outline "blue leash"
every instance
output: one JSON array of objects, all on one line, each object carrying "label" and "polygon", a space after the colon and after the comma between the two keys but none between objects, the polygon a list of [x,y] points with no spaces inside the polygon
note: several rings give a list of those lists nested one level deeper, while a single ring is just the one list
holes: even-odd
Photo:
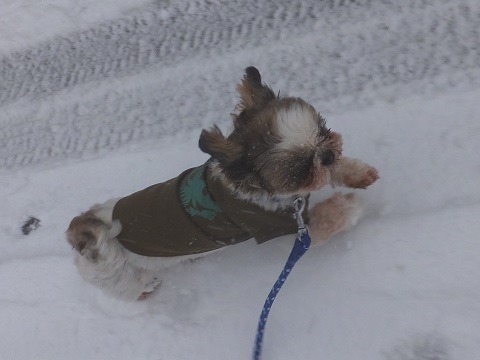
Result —
[{"label": "blue leash", "polygon": [[260,360],[263,342],[263,337],[269,313],[276,297],[295,264],[305,253],[309,248],[311,241],[308,229],[305,225],[302,216],[305,205],[305,200],[301,197],[297,197],[294,202],[295,210],[295,215],[298,225],[298,234],[295,243],[283,270],[277,280],[267,297],[261,313],[257,329],[256,338],[254,349],[253,358],[255,360]]}]

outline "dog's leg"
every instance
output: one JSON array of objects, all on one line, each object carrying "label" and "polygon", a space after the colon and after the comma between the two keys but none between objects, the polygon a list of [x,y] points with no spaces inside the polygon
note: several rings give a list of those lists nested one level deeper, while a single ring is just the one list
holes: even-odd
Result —
[{"label": "dog's leg", "polygon": [[109,254],[100,251],[98,257],[94,259],[88,257],[84,255],[78,254],[75,262],[77,266],[79,273],[85,281],[99,288],[108,294],[117,298],[129,301],[140,300],[146,298],[158,288],[160,284],[159,273],[152,270],[139,268],[129,263],[121,253],[123,250],[119,249],[115,250],[115,244],[108,249]]},{"label": "dog's leg", "polygon": [[337,185],[352,188],[360,188],[364,189],[374,183],[379,178],[378,171],[373,167],[359,160],[346,157],[341,157],[331,173],[331,181],[332,185]]},{"label": "dog's leg", "polygon": [[359,197],[354,193],[349,193],[345,195],[338,192],[329,198],[315,205],[309,211],[309,227],[311,234],[312,244],[321,244],[327,241],[330,237],[339,232],[350,228],[356,224],[362,212],[362,206]]}]

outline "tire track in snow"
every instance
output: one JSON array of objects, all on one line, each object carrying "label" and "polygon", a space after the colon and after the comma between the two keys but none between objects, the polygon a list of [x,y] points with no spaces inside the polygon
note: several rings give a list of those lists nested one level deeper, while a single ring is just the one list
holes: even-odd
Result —
[{"label": "tire track in snow", "polygon": [[249,65],[245,59],[255,61],[267,75],[267,83],[277,82],[282,90],[294,89],[294,93],[315,103],[322,112],[333,112],[375,101],[375,97],[386,99],[472,82],[480,83],[480,36],[477,24],[480,20],[480,6],[466,0],[440,6],[432,1],[420,2],[409,0],[394,8],[380,2],[364,1],[357,4],[342,5],[342,1],[306,3],[302,1],[247,1],[242,9],[230,4],[196,2],[191,1],[167,8],[155,5],[137,11],[130,16],[41,44],[37,47],[3,57],[0,61],[0,102],[3,111],[0,115],[1,168],[10,168],[115,149],[128,144],[161,138],[183,130],[226,120],[233,104],[233,88],[240,75],[231,72]]},{"label": "tire track in snow", "polygon": [[[131,15],[81,32],[59,37],[33,48],[2,57],[0,61],[0,105],[25,97],[29,98],[51,94],[57,91],[91,81],[127,74],[157,63],[170,64],[189,57],[213,50],[218,51],[233,48],[240,48],[248,43],[252,44],[277,36],[274,32],[268,31],[282,23],[281,13],[292,13],[296,15],[287,20],[290,27],[313,20],[318,13],[305,11],[293,11],[306,7],[302,1],[259,2],[251,0],[241,7],[232,2],[218,3],[195,1],[165,7],[159,3],[137,10]],[[259,38],[259,33],[266,38]],[[264,15],[259,14],[260,9]]]},{"label": "tire track in snow", "polygon": [[[315,25],[321,22],[331,28],[323,35],[330,44],[343,32],[337,27],[346,22],[354,23],[360,21],[364,24],[370,13],[380,12],[380,16],[394,9],[379,2],[363,1],[363,7],[354,3],[346,6],[343,1],[326,1],[309,4],[303,1],[250,1],[240,7],[233,3],[212,3],[201,1],[192,1],[169,7],[154,5],[138,10],[131,15],[84,31],[56,38],[31,49],[2,57],[0,61],[0,105],[14,101],[20,98],[51,94],[62,89],[92,81],[137,72],[150,65],[161,63],[167,65],[201,54],[207,54],[212,51],[219,53],[241,49],[246,46],[257,47],[303,30],[315,30]],[[427,1],[420,3],[411,0],[408,4],[397,7],[400,13],[408,11],[410,19],[404,19],[400,30],[407,35],[414,29],[421,29],[410,44],[402,44],[403,48],[399,51],[395,34],[400,27],[390,29],[387,17],[382,27],[377,27],[371,35],[350,33],[352,45],[361,44],[370,37],[403,57],[397,70],[395,64],[385,65],[386,80],[396,81],[400,78],[415,78],[418,74],[412,71],[408,59],[412,51],[425,44],[435,42],[440,45],[448,41],[452,51],[456,50],[457,56],[450,54],[442,54],[444,62],[457,62],[458,66],[471,65],[462,63],[462,58],[478,46],[478,36],[473,36],[470,45],[458,37],[457,28],[464,27],[474,35],[480,35],[476,23],[480,19],[478,9],[469,9],[467,0],[460,4],[445,6],[445,13],[424,17],[429,8],[436,10],[439,5]],[[342,47],[336,52],[341,62]],[[365,51],[377,50],[368,46]],[[327,27],[319,25],[324,32]]]}]

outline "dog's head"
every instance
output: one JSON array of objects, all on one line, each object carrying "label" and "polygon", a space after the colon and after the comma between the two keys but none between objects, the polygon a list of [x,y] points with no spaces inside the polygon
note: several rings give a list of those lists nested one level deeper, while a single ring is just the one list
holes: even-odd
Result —
[{"label": "dog's head", "polygon": [[300,98],[277,96],[268,85],[262,84],[261,75],[255,67],[248,67],[242,80],[236,87],[242,99],[237,107],[238,111],[233,117],[234,128],[231,134],[225,137],[217,126],[202,132],[199,142],[200,149],[209,154],[218,162],[218,167],[225,181],[236,190],[245,194],[265,192],[271,195],[285,195],[304,194],[322,187],[330,182],[330,173],[342,152],[342,141],[340,135],[328,129],[324,118],[316,111],[314,107]]}]

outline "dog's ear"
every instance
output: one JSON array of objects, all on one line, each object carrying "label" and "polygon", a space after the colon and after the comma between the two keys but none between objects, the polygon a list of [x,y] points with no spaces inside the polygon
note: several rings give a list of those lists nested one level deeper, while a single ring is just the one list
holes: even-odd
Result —
[{"label": "dog's ear", "polygon": [[243,149],[241,145],[225,137],[217,126],[215,126],[208,130],[203,129],[199,139],[199,146],[202,151],[209,154],[214,158],[218,160],[221,164],[225,165],[239,158],[243,152]]},{"label": "dog's ear", "polygon": [[260,73],[257,68],[251,66],[245,69],[245,74],[241,82],[237,86],[237,90],[240,94],[241,98],[240,106],[241,110],[247,110],[256,107],[260,107],[264,105],[268,102],[272,100],[276,97],[273,91],[269,86],[262,84],[261,79]]}]

